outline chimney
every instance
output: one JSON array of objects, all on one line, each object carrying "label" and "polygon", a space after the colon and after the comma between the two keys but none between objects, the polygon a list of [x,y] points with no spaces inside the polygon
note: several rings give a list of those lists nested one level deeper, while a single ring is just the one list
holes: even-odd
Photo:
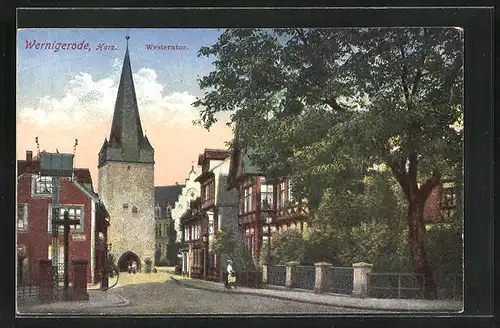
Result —
[{"label": "chimney", "polygon": [[26,161],[29,163],[33,162],[32,161],[33,155],[32,151],[28,150],[26,152]]}]

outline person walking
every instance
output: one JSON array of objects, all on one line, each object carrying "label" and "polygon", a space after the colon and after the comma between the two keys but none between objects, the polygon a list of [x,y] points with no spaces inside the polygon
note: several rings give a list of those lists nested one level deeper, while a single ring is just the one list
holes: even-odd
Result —
[{"label": "person walking", "polygon": [[228,282],[226,288],[231,288],[232,285],[236,290],[236,275],[234,270],[232,266],[232,261],[230,260],[228,260],[228,264],[226,269],[228,276]]}]

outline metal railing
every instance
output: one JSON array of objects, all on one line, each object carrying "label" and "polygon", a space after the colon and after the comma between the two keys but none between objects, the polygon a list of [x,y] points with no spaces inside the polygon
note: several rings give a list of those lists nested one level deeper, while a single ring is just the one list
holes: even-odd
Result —
[{"label": "metal railing", "polygon": [[353,289],[354,271],[353,267],[332,267],[327,269],[328,281],[330,282],[328,287],[328,291],[332,293],[346,294],[348,295],[352,294]]},{"label": "metal railing", "polygon": [[437,282],[436,290],[437,294],[437,299],[455,300],[463,300],[463,275],[454,275],[456,276],[451,276],[440,279],[438,277]]},{"label": "metal railing", "polygon": [[285,286],[286,280],[286,266],[284,265],[277,265],[273,266],[268,266],[267,279],[267,283],[271,285],[284,286]]},{"label": "metal railing", "polygon": [[294,288],[298,288],[312,290],[314,289],[315,282],[316,270],[314,266],[297,266],[297,276]]},{"label": "metal railing", "polygon": [[425,279],[422,274],[404,273],[368,273],[368,296],[378,298],[390,298],[407,299],[424,298],[425,295],[421,286],[425,285]]}]

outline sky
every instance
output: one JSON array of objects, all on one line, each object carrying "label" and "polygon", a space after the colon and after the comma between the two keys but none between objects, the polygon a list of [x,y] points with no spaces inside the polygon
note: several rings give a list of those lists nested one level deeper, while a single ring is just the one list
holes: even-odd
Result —
[{"label": "sky", "polygon": [[[224,143],[232,138],[230,128],[225,125],[228,115],[221,115],[217,124],[208,131],[198,126],[193,126],[192,121],[198,118],[199,110],[191,104],[205,93],[199,89],[197,79],[212,71],[214,58],[198,57],[197,53],[201,46],[211,46],[223,31],[215,29],[22,29],[18,31],[17,73],[17,157],[24,160],[26,150],[38,151],[34,138],[38,137],[40,150],[72,153],[76,138],[78,142],[75,153],[75,167],[90,169],[95,187],[98,181],[97,161],[99,151],[105,139],[109,137],[119,79],[126,47],[126,34],[130,35],[129,50],[136,92],[143,129],[155,150],[155,186],[183,183],[192,165],[196,165],[198,155],[206,148],[226,148]],[[81,49],[55,50],[56,43],[71,43],[82,44]],[[149,50],[148,45],[178,46],[176,50]],[[36,43],[48,43],[55,46],[50,47],[39,45],[37,50]]]}]

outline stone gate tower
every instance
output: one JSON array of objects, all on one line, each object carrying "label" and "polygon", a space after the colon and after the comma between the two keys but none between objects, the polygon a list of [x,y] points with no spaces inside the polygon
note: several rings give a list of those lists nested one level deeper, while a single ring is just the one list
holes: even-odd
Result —
[{"label": "stone gate tower", "polygon": [[154,150],[147,138],[143,133],[136,97],[129,55],[127,35],[127,46],[115,106],[109,141],[106,138],[98,155],[98,170],[99,174],[98,191],[110,215],[109,241],[112,245],[110,252],[115,258],[121,270],[126,270],[129,262],[136,260],[138,265],[142,267],[146,258],[154,259],[155,232],[154,211]]}]

